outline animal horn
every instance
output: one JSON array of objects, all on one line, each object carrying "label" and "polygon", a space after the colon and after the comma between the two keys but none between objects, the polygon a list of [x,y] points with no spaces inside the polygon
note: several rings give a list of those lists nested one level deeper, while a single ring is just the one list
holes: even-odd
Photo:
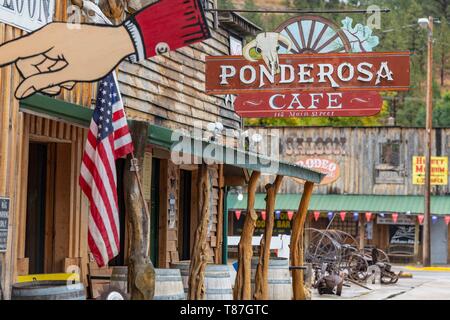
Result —
[{"label": "animal horn", "polygon": [[250,50],[255,47],[256,47],[256,39],[248,43],[243,49],[243,55],[245,59],[252,62],[256,62],[257,60],[251,57],[250,54]]},{"label": "animal horn", "polygon": [[285,36],[281,34],[279,34],[279,41],[283,43],[288,47],[287,49],[288,53],[290,51],[292,47],[292,43],[290,39]]}]

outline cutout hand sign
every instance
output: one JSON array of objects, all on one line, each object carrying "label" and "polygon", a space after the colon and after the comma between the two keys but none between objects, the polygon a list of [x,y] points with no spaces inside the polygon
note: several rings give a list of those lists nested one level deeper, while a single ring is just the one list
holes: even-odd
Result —
[{"label": "cutout hand sign", "polygon": [[52,95],[58,94],[62,88],[72,89],[76,82],[95,82],[107,75],[125,58],[133,54],[132,60],[138,61],[182,47],[209,38],[209,32],[202,8],[199,0],[161,0],[144,8],[132,16],[119,26],[96,25],[86,24],[77,25],[62,23],[52,23],[30,34],[4,44],[0,48],[0,67],[15,63],[23,79],[16,91],[15,95],[17,99],[24,99],[37,92],[42,92]]}]

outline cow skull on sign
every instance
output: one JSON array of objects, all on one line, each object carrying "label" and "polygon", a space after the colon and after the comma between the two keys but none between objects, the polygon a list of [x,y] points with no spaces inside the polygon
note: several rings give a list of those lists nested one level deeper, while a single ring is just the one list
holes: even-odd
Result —
[{"label": "cow skull on sign", "polygon": [[254,48],[260,54],[261,54],[264,61],[273,74],[280,73],[278,51],[280,48],[279,42],[283,43],[287,48],[288,53],[292,46],[292,42],[286,37],[278,33],[274,32],[263,32],[265,33],[258,34],[256,38],[245,46],[243,50],[243,55],[245,59],[254,62],[258,61],[250,56],[251,49]]}]

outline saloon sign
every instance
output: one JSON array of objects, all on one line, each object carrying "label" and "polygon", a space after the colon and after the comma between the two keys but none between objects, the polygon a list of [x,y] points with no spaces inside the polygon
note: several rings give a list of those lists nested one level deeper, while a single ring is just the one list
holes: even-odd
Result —
[{"label": "saloon sign", "polygon": [[51,22],[52,22],[55,8],[55,0],[0,0],[0,21],[17,27],[26,31],[33,31],[42,27]]},{"label": "saloon sign", "polygon": [[410,52],[383,53],[342,53],[320,54],[297,54],[281,55],[279,68],[280,72],[276,74],[272,73],[263,61],[251,62],[239,56],[206,57],[206,91],[210,94],[233,94],[271,92],[285,93],[312,92],[326,91],[330,92],[353,91],[363,90],[368,91],[402,91],[409,90],[410,66]]}]

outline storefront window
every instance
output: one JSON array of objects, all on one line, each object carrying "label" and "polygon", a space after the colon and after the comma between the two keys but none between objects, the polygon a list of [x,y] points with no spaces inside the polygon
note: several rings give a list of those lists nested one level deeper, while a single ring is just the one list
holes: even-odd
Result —
[{"label": "storefront window", "polygon": [[381,151],[380,164],[384,164],[389,165],[396,167],[400,166],[400,143],[398,142],[389,142],[381,144]]}]

